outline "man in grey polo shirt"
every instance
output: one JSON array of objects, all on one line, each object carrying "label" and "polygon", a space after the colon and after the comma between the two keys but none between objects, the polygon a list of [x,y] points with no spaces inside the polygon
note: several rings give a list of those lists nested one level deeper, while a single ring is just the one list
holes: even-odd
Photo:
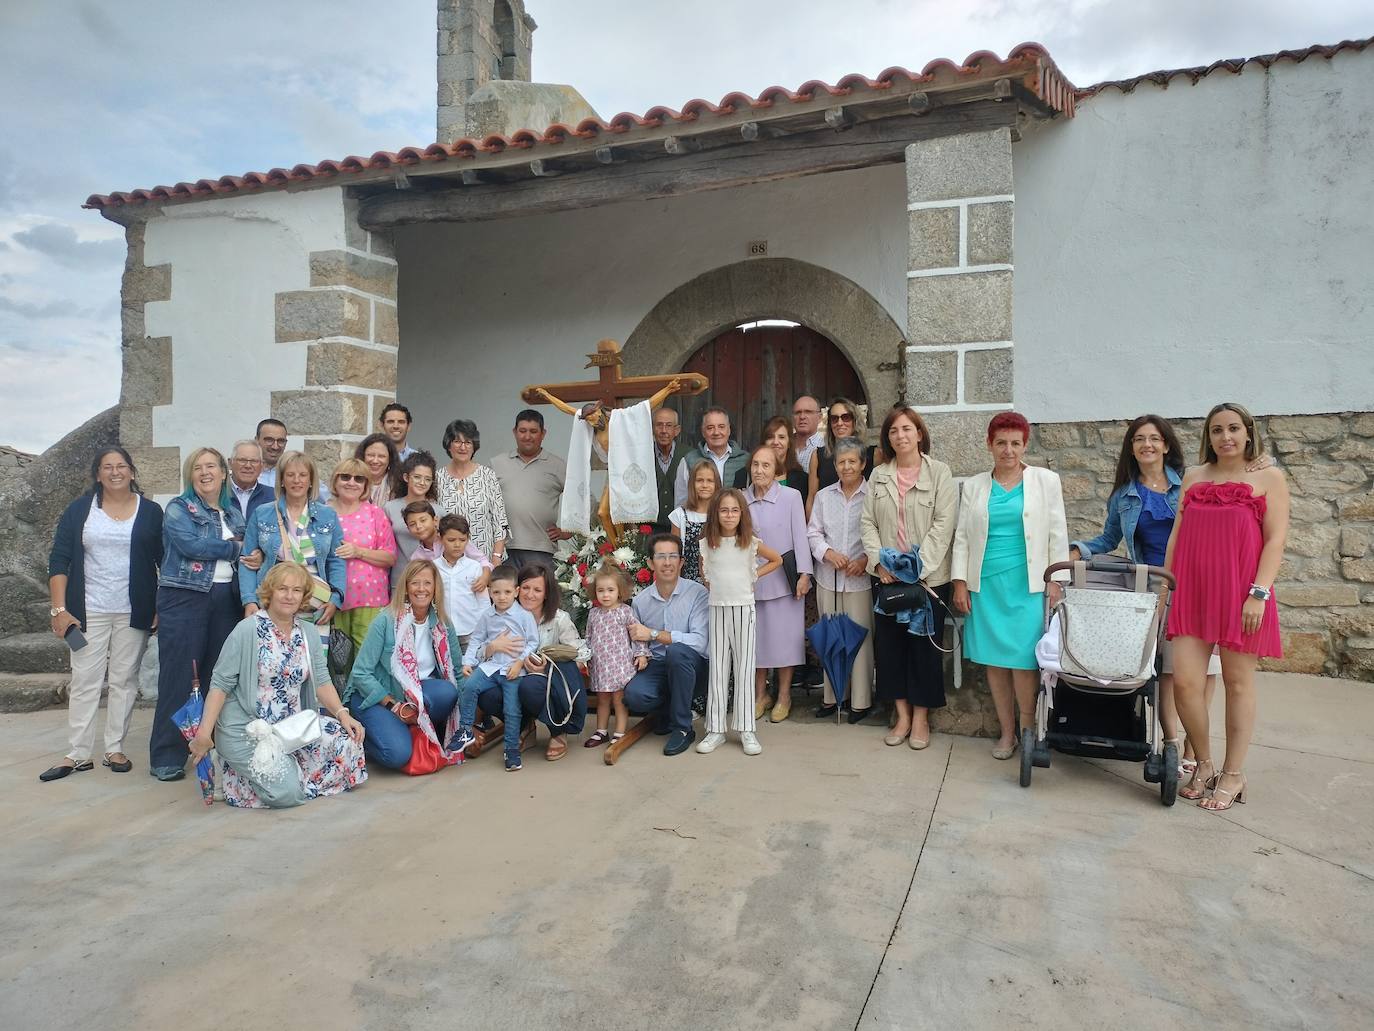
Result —
[{"label": "man in grey polo shirt", "polygon": [[565,479],[566,465],[563,459],[542,449],[546,430],[542,414],[531,408],[517,413],[514,430],[515,450],[494,456],[489,463],[498,477],[509,523],[509,537],[506,553],[512,563],[520,567],[536,561],[552,568],[555,542],[571,537],[556,526]]}]

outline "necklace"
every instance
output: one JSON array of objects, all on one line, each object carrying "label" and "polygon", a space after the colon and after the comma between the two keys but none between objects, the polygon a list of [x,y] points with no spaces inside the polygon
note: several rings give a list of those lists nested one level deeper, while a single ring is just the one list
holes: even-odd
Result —
[{"label": "necklace", "polygon": [[1140,478],[1140,482],[1147,488],[1158,493],[1167,493],[1168,485],[1167,477],[1162,475],[1156,478],[1149,477],[1142,471]]}]

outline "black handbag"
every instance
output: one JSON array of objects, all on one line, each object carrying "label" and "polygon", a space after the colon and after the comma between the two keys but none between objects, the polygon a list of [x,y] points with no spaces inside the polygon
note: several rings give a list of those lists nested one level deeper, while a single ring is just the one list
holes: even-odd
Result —
[{"label": "black handbag", "polygon": [[924,585],[920,583],[907,583],[899,581],[889,584],[875,583],[875,603],[877,611],[886,616],[894,617],[901,612],[922,608],[929,605],[929,595]]},{"label": "black handbag", "polygon": [[326,647],[327,668],[335,687],[342,695],[346,688],[349,674],[354,661],[356,648],[352,638],[339,628],[331,628]]},{"label": "black handbag", "polygon": [[795,595],[799,579],[795,550],[790,549],[781,555],[782,570],[787,580],[791,592]]}]

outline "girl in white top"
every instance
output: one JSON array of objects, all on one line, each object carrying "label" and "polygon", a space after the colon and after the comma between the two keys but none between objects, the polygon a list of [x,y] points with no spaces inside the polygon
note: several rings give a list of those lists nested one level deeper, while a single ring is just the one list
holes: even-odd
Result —
[{"label": "girl in white top", "polygon": [[720,490],[712,501],[701,537],[700,551],[703,579],[709,591],[710,634],[710,657],[706,736],[697,746],[698,753],[709,754],[725,741],[727,705],[733,654],[734,681],[740,696],[735,706],[735,722],[746,755],[757,755],[762,751],[755,732],[754,708],[746,697],[748,684],[752,683],[755,661],[755,581],[780,567],[782,556],[754,537],[747,502],[739,489]]}]

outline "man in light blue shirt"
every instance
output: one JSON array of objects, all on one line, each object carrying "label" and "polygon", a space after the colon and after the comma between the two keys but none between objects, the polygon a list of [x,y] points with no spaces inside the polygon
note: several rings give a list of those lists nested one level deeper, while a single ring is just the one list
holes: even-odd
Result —
[{"label": "man in light blue shirt", "polygon": [[629,627],[632,640],[649,643],[651,655],[647,668],[637,673],[625,687],[625,704],[633,714],[663,713],[669,735],[663,753],[674,756],[687,750],[694,741],[692,699],[706,696],[709,612],[707,589],[697,582],[681,579],[681,542],[673,534],[654,534],[648,542],[655,582],[636,596],[630,605],[636,621]]}]

